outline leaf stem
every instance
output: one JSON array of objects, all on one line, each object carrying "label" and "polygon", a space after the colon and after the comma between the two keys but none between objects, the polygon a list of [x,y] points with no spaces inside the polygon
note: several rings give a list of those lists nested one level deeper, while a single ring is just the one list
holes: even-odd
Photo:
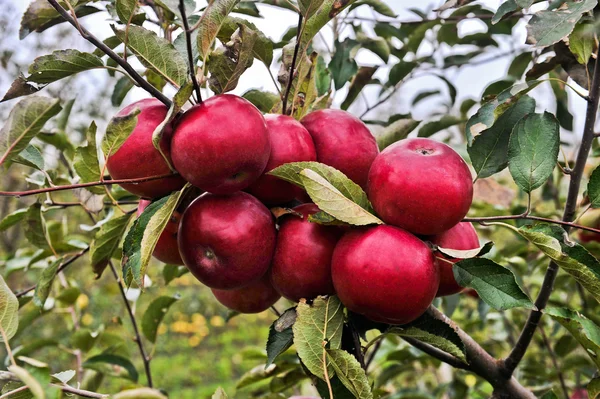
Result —
[{"label": "leaf stem", "polygon": [[285,115],[287,114],[287,103],[291,89],[292,84],[294,79],[295,67],[296,64],[300,46],[301,33],[303,20],[303,16],[300,12],[298,15],[298,21],[296,39],[293,56],[288,79],[287,85],[284,96],[283,100],[282,109],[282,114]]},{"label": "leaf stem", "polygon": [[189,70],[192,81],[196,94],[198,103],[202,104],[202,97],[200,87],[196,77],[194,59],[193,55],[191,39],[191,35],[192,31],[190,29],[186,14],[184,0],[179,0],[179,10],[181,14],[186,42],[187,53],[189,64]]},{"label": "leaf stem", "polygon": [[1,335],[5,345],[6,350],[11,362],[11,364],[16,366],[16,362],[13,354],[8,341],[8,338],[4,329],[0,324],[0,335]]}]

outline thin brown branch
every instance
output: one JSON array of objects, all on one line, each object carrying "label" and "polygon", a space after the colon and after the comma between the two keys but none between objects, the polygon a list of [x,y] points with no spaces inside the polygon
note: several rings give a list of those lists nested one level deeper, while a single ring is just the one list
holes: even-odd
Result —
[{"label": "thin brown branch", "polygon": [[[578,202],[578,196],[584,171],[594,138],[594,128],[597,117],[600,89],[600,63],[595,64],[592,83],[589,94],[589,101],[587,105],[585,123],[581,143],[573,170],[570,176],[570,183],[563,217],[563,221],[570,222],[574,219]],[[524,356],[533,337],[553,289],[555,279],[558,272],[558,265],[554,262],[550,262],[543,281],[541,289],[535,302],[535,309],[531,311],[515,346],[509,355],[503,362],[503,371],[506,376],[511,376]],[[596,58],[600,55],[597,49]],[[567,232],[570,226],[566,226]]]},{"label": "thin brown branch", "polygon": [[543,327],[541,327],[540,330],[544,345],[550,356],[554,369],[558,376],[559,380],[565,399],[569,399],[569,393],[565,381],[564,376],[558,363],[556,355],[545,332]]},{"label": "thin brown branch", "polygon": [[141,87],[168,107],[171,107],[171,100],[155,87],[144,79],[132,66],[95,36],[82,26],[78,24],[76,20],[59,4],[57,0],[47,0],[54,9],[68,22],[80,31],[81,36],[107,55],[123,68],[139,85]]},{"label": "thin brown branch", "polygon": [[191,32],[187,18],[185,9],[184,0],[179,0],[179,8],[182,18],[183,26],[186,42],[187,53],[189,64],[189,70],[191,78],[197,98],[198,103],[202,103],[202,98],[199,84],[196,77],[194,60],[192,48]]},{"label": "thin brown branch", "polygon": [[[50,385],[59,389],[66,393],[68,393],[82,397],[87,398],[102,399],[110,397],[106,394],[102,394],[86,390],[74,388],[65,384],[56,384],[52,383]],[[7,371],[0,371],[0,381],[13,382],[22,382],[14,373]],[[18,392],[22,390],[28,389],[27,386],[24,386],[25,389],[18,388],[15,390],[1,396],[0,398],[9,397]]]},{"label": "thin brown branch", "polygon": [[95,182],[74,184],[72,185],[56,186],[39,189],[12,192],[0,191],[0,197],[17,197],[17,198],[51,192],[70,190],[80,188],[84,188],[96,186],[103,186],[115,184],[134,184],[166,178],[178,175],[177,173],[169,173],[160,175],[140,178],[128,179],[104,180]]},{"label": "thin brown branch", "polygon": [[300,41],[302,28],[303,18],[302,14],[298,13],[298,21],[296,38],[296,42],[289,74],[287,85],[283,99],[282,112],[283,116],[287,114],[287,104],[292,85],[294,79],[295,69],[300,46]]},{"label": "thin brown branch", "polygon": [[[489,20],[493,18],[495,14],[475,14],[473,15],[463,15],[443,17],[434,18],[418,20],[400,20],[396,19],[382,20],[376,18],[372,18],[357,16],[349,17],[345,18],[345,21],[360,21],[384,23],[389,24],[389,23],[410,24],[421,24],[431,22],[459,22],[464,20],[473,19]],[[529,16],[529,14],[515,13],[505,18],[521,18]]]},{"label": "thin brown branch", "polygon": [[579,229],[596,233],[600,234],[600,229],[597,229],[562,220],[558,220],[547,218],[523,214],[518,215],[504,215],[498,216],[482,217],[464,218],[462,222],[472,222],[483,223],[492,221],[513,220],[531,220],[540,221],[548,223],[561,225],[566,227]]}]

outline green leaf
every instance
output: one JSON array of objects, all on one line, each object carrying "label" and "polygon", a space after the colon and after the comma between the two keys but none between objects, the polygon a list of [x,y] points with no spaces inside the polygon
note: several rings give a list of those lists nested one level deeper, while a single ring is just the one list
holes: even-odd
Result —
[{"label": "green leaf", "polygon": [[206,8],[201,16],[198,28],[197,44],[199,56],[204,62],[207,59],[213,44],[227,16],[239,2],[239,0],[213,0]]},{"label": "green leaf", "polygon": [[[97,127],[93,120],[86,132],[87,143],[85,146],[81,146],[76,149],[75,156],[73,162],[73,167],[81,179],[81,183],[93,182],[100,181],[102,176],[99,164],[96,140]],[[97,194],[102,194],[105,190],[100,187],[90,187],[89,190]]]},{"label": "green leaf", "polygon": [[137,10],[137,0],[116,0],[115,6],[117,15],[118,15],[120,21],[124,24],[128,24],[133,16]]},{"label": "green leaf", "polygon": [[188,273],[190,271],[184,266],[170,265],[166,264],[163,269],[163,277],[165,281],[165,285],[167,285],[176,278],[180,277]]},{"label": "green leaf", "polygon": [[319,96],[323,96],[329,93],[331,89],[331,85],[332,79],[331,73],[327,67],[325,61],[323,57],[319,55],[317,58],[316,72],[315,81],[316,79],[317,95]]},{"label": "green leaf", "polygon": [[227,43],[234,33],[241,25],[245,25],[245,30],[251,34],[256,36],[256,40],[252,49],[254,57],[264,63],[269,68],[273,59],[273,42],[256,27],[256,25],[247,20],[239,18],[228,16],[224,21],[217,36],[223,43]]},{"label": "green leaf", "polygon": [[[132,25],[128,27],[127,38],[127,47],[132,50],[142,64],[148,68],[150,68],[171,82],[178,86],[184,85],[188,78],[188,63],[185,57],[179,52],[175,48],[172,44],[165,39],[157,36],[155,33],[139,26]],[[125,42],[126,32],[113,26],[111,26],[116,36],[123,42]]]},{"label": "green leaf", "polygon": [[45,268],[37,282],[34,294],[33,301],[35,305],[39,307],[43,307],[47,299],[49,294],[52,287],[52,284],[57,273],[59,267],[62,263],[63,259],[59,258],[51,264]]},{"label": "green leaf", "polygon": [[451,248],[436,247],[436,250],[453,259],[458,259],[462,260],[476,257],[480,257],[488,253],[492,248],[494,244],[492,241],[487,241],[484,245],[474,249],[463,250],[449,249]]},{"label": "green leaf", "polygon": [[543,311],[569,331],[573,336],[583,347],[597,367],[600,367],[600,327],[590,320],[578,312],[570,309],[562,308],[547,308]]},{"label": "green leaf", "polygon": [[283,353],[289,348],[290,348],[293,342],[293,324],[296,322],[297,316],[296,308],[292,308],[287,310],[270,326],[268,339],[266,344],[267,360],[266,367],[270,366],[279,355]]},{"label": "green leaf", "polygon": [[360,67],[357,74],[353,77],[346,97],[341,105],[341,109],[347,110],[350,105],[354,102],[365,86],[370,83],[373,75],[377,71],[378,67]]},{"label": "green leaf", "polygon": [[226,393],[223,388],[219,387],[212,396],[211,399],[228,399],[228,397]]},{"label": "green leaf", "polygon": [[181,196],[186,190],[187,186],[180,191],[173,193],[150,204],[133,224],[126,235],[123,244],[123,257],[122,262],[124,279],[129,285],[133,279],[140,288],[144,288],[144,277],[146,269],[160,235],[171,218]]},{"label": "green leaf", "polygon": [[146,387],[138,388],[122,391],[112,396],[113,399],[169,399],[165,395],[158,390]]},{"label": "green leaf", "polygon": [[418,25],[410,34],[407,42],[403,49],[412,52],[416,54],[421,44],[424,40],[426,34],[428,30],[439,24],[439,20],[433,20],[425,22]]},{"label": "green leaf", "polygon": [[155,299],[148,307],[143,316],[142,323],[142,330],[145,336],[150,342],[155,343],[157,335],[158,328],[164,317],[169,309],[176,301],[180,299],[179,294],[173,297],[167,296],[162,296]]},{"label": "green leaf", "polygon": [[29,143],[40,131],[47,121],[61,110],[58,100],[42,97],[29,97],[18,102],[11,111],[6,122],[0,131],[0,165],[6,161],[17,155],[26,148]]},{"label": "green leaf", "polygon": [[85,353],[89,352],[94,346],[97,340],[98,340],[99,334],[91,331],[88,329],[82,328],[77,330],[71,335],[70,340],[73,347],[82,351]]},{"label": "green leaf", "polygon": [[169,158],[163,151],[161,144],[165,129],[176,117],[180,112],[185,104],[191,96],[194,89],[194,87],[190,81],[188,81],[178,90],[174,97],[171,105],[164,119],[155,129],[152,136],[153,147],[162,155],[165,162],[174,171]]},{"label": "green leaf", "polygon": [[329,69],[333,77],[334,87],[338,90],[358,72],[358,67],[354,58],[351,54],[353,48],[358,44],[357,41],[350,39],[346,39],[343,41],[336,41],[335,46],[335,52],[328,66]]},{"label": "green leaf", "polygon": [[259,109],[262,113],[268,113],[281,99],[279,95],[275,93],[267,92],[256,89],[251,89],[243,94],[242,97],[249,101]]},{"label": "green leaf", "polygon": [[26,77],[28,81],[40,84],[48,84],[83,71],[104,67],[102,60],[97,56],[91,53],[87,53],[72,49],[55,51],[51,54],[42,56],[35,59],[33,63],[29,66],[29,72],[30,76]]},{"label": "green leaf", "polygon": [[40,382],[26,369],[16,365],[11,365],[7,369],[12,373],[22,382],[27,386],[30,393],[37,399],[46,399],[46,393]]},{"label": "green leaf", "polygon": [[514,127],[523,117],[535,111],[535,100],[527,95],[521,98],[503,114],[498,119],[498,121],[475,137],[471,145],[466,148],[478,178],[485,178],[493,175],[499,172],[508,166],[508,150],[510,137]]},{"label": "green leaf", "polygon": [[23,209],[19,209],[5,216],[0,223],[0,232],[2,232],[24,220],[28,212],[24,207]]},{"label": "green leaf", "polygon": [[90,247],[90,257],[93,270],[97,278],[99,278],[108,264],[119,245],[132,216],[133,215],[127,214],[113,219],[102,225],[100,229],[97,233]]},{"label": "green leaf", "polygon": [[94,370],[111,375],[128,379],[137,383],[138,377],[138,373],[133,364],[127,359],[121,356],[112,354],[100,354],[87,359],[82,365],[83,368]]},{"label": "green leaf", "polygon": [[257,38],[256,33],[240,24],[238,31],[232,36],[231,41],[227,43],[225,48],[220,48],[213,52],[208,60],[207,65],[209,71],[211,75],[208,82],[211,89],[217,94],[221,94],[233,90],[237,86],[239,78],[246,70],[252,66],[254,58],[253,51]]},{"label": "green leaf", "polygon": [[377,136],[377,143],[380,150],[381,151],[392,144],[398,141],[405,139],[421,122],[410,118],[405,119],[400,119],[392,123],[384,129],[382,133]]},{"label": "green leaf", "polygon": [[517,4],[516,4],[515,0],[507,0],[502,3],[498,8],[491,21],[493,25],[494,24],[497,24],[504,16],[517,10],[518,8]]},{"label": "green leaf", "polygon": [[451,115],[445,115],[437,121],[432,121],[425,124],[419,129],[418,137],[429,137],[434,134],[438,132],[461,123],[465,122],[465,120]]},{"label": "green leaf", "polygon": [[384,38],[378,37],[373,38],[359,32],[356,37],[359,44],[365,49],[369,50],[380,58],[384,63],[388,62],[391,52],[390,47],[388,43]]},{"label": "green leaf", "polygon": [[571,51],[575,56],[580,64],[587,65],[588,62],[593,52],[594,42],[594,36],[593,32],[594,28],[593,24],[589,22],[586,22],[577,24],[572,32],[569,36],[569,47]]},{"label": "green leaf", "polygon": [[496,310],[505,310],[517,307],[524,307],[532,310],[534,306],[530,299],[522,290],[518,284],[512,271],[500,265],[489,259],[481,258],[474,258],[460,261],[453,265],[453,270],[454,276],[458,284],[463,287],[467,287],[475,289],[483,301]]},{"label": "green leaf", "polygon": [[600,379],[599,377],[595,377],[587,384],[586,388],[588,392],[588,398],[593,399],[597,399],[600,394]]},{"label": "green leaf", "polygon": [[323,211],[344,222],[354,225],[383,224],[383,222],[372,213],[354,202],[318,173],[308,169],[306,169],[300,172],[300,178],[308,194],[314,202]]},{"label": "green leaf", "polygon": [[101,143],[101,149],[106,159],[117,152],[118,150],[131,134],[136,126],[138,121],[137,117],[141,110],[137,107],[125,116],[114,116],[110,121],[107,127],[106,132]]},{"label": "green leaf", "polygon": [[558,42],[570,34],[583,14],[593,9],[597,4],[597,0],[590,0],[572,1],[566,1],[558,8],[554,10],[543,10],[538,12],[529,20],[528,29],[528,42],[533,44],[538,47],[548,47]]},{"label": "green leaf", "polygon": [[42,154],[38,148],[30,144],[29,143],[24,150],[20,152],[18,156],[12,159],[13,162],[31,167],[41,171],[45,171],[45,162]]},{"label": "green leaf", "polygon": [[[298,305],[297,310],[297,319],[293,326],[294,344],[298,354],[303,363],[310,372],[319,378],[324,379],[324,370],[323,359],[325,348],[322,343],[327,342],[327,349],[340,349],[344,317],[342,304],[336,296],[324,297],[320,296],[315,299],[311,306],[302,300]],[[332,366],[329,361],[327,365],[328,370],[334,371]]]},{"label": "green leaf", "polygon": [[[18,37],[22,40],[32,32],[41,32],[55,25],[65,22],[64,18],[45,0],[33,0],[29,5],[22,18]],[[91,0],[69,0],[75,10],[75,15],[79,18],[98,12],[103,11],[97,8],[84,5]],[[58,2],[65,7],[64,0]]]},{"label": "green leaf", "polygon": [[390,71],[387,83],[386,82],[386,87],[391,87],[395,86],[405,78],[408,74],[412,72],[417,65],[415,62],[405,62],[401,61],[393,66]]},{"label": "green leaf", "polygon": [[380,14],[388,17],[395,18],[396,16],[395,12],[382,0],[360,0],[351,5],[349,11],[350,11],[362,5],[368,5],[375,11]]},{"label": "green leaf", "polygon": [[358,399],[373,399],[370,384],[365,372],[356,358],[346,351],[339,349],[327,349],[327,357],[330,361],[335,371],[336,375],[348,390]]},{"label": "green leaf", "polygon": [[[156,3],[164,9],[172,13],[176,16],[181,20],[181,16],[179,8],[180,0],[155,0]],[[186,11],[186,15],[190,19],[191,13],[192,15],[196,8],[196,0],[184,0],[184,6]]]},{"label": "green leaf", "polygon": [[51,246],[45,219],[43,217],[41,210],[42,206],[38,203],[30,205],[25,221],[25,235],[29,242],[39,248],[44,249],[51,250]]},{"label": "green leaf", "polygon": [[437,348],[454,356],[466,363],[466,350],[464,344],[454,329],[449,325],[444,322],[433,317],[427,312],[412,322],[404,326],[394,326],[387,330],[386,333],[396,334],[402,337],[406,337],[413,338]]},{"label": "green leaf", "polygon": [[[18,314],[19,304],[17,299],[8,286],[2,276],[0,276],[0,329],[1,327],[8,340],[9,340],[16,334],[19,323]],[[3,338],[0,334],[0,342],[4,342]]]},{"label": "green leaf", "polygon": [[517,185],[523,190],[528,193],[543,185],[552,173],[557,162],[560,142],[559,131],[559,123],[552,114],[546,112],[542,114],[529,114],[522,118],[516,125],[510,138],[508,151],[509,169]]},{"label": "green leaf", "polygon": [[133,82],[127,77],[122,77],[117,80],[117,82],[114,87],[113,92],[111,96],[111,104],[115,107],[119,107],[122,103],[128,93],[134,86]]},{"label": "green leaf", "polygon": [[[600,167],[597,167],[592,173],[589,180],[587,188],[587,192],[590,202],[591,208],[600,208]],[[2,230],[0,227],[0,231]]]}]

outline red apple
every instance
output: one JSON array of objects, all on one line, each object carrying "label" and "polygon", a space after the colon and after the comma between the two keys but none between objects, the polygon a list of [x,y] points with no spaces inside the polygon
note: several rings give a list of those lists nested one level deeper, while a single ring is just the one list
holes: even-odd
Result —
[{"label": "red apple", "polygon": [[466,163],[454,150],[445,144],[424,138],[413,138],[400,141],[385,149],[374,161],[369,172],[368,195],[376,212],[386,223],[400,227],[415,234],[426,235],[436,235],[448,230],[461,221],[467,213],[472,202],[473,188],[471,173]]},{"label": "red apple", "polygon": [[290,116],[270,114],[265,117],[271,145],[271,154],[263,175],[246,190],[266,204],[273,205],[289,202],[304,192],[299,187],[265,173],[285,163],[304,161],[316,161],[317,157],[312,138],[303,125]]},{"label": "red apple", "polygon": [[570,398],[571,399],[588,399],[588,393],[586,389],[582,388],[579,388],[575,390]]},{"label": "red apple", "polygon": [[212,289],[213,294],[220,303],[232,310],[242,313],[259,313],[267,309],[275,303],[281,296],[273,287],[270,281],[268,273],[259,280],[244,287],[231,290],[226,290]]},{"label": "red apple", "polygon": [[[475,229],[470,222],[460,222],[449,230],[441,234],[427,238],[428,240],[440,247],[449,249],[460,250],[467,250],[479,248],[479,240]],[[463,291],[464,288],[459,285],[455,280],[452,268],[454,263],[461,259],[451,259],[438,252],[436,261],[438,265],[440,273],[440,285],[437,293],[437,297],[442,296],[451,295]]]},{"label": "red apple", "polygon": [[259,178],[267,164],[270,153],[269,137],[263,116],[257,108],[245,99],[231,94],[225,94],[212,97],[201,104],[192,107],[181,117],[176,126],[171,145],[174,166],[185,179],[202,190],[217,194],[230,194],[246,188]]},{"label": "red apple", "polygon": [[271,268],[271,279],[276,290],[287,299],[297,302],[302,298],[312,299],[320,295],[334,294],[334,289],[331,274],[331,259],[336,244],[341,234],[341,230],[336,227],[320,225],[308,221],[308,216],[320,210],[315,204],[303,204],[292,209],[302,214],[303,218],[293,215],[286,216],[280,224],[276,247]]},{"label": "red apple", "polygon": [[339,241],[334,251],[332,263],[332,274],[335,290],[342,303],[350,310],[374,321],[392,324],[405,324],[414,320],[424,313],[435,297],[438,289],[440,277],[432,252],[429,247],[415,236],[399,228],[387,225],[380,225],[373,227],[358,229],[347,232]]},{"label": "red apple", "polygon": [[362,187],[366,189],[369,169],[379,150],[375,139],[365,124],[359,119],[344,110],[325,109],[315,111],[305,116],[301,121],[313,138],[317,154],[317,160],[339,170]]},{"label": "red apple", "polygon": [[226,196],[206,194],[195,200],[184,212],[180,226],[178,239],[179,249],[184,263],[195,277],[209,287],[219,289],[231,289],[240,288],[257,280],[265,274],[271,262],[276,242],[276,232],[274,220],[269,210],[253,196],[242,191]]},{"label": "red apple", "polygon": [[[139,108],[141,112],[137,115],[137,123],[131,134],[117,151],[106,160],[106,168],[113,179],[130,179],[156,176],[169,173],[170,169],[162,156],[152,143],[152,136],[155,129],[165,118],[168,111],[167,107],[157,100],[153,98],[139,101],[129,105],[117,113],[117,117],[125,116],[132,112],[135,108]],[[185,182],[179,175],[162,179],[134,184],[121,184],[124,189],[136,195],[147,198],[156,198],[164,196],[183,187]],[[173,128],[169,125],[165,130],[160,146],[163,152],[169,156],[170,152],[170,142]]]},{"label": "red apple", "polygon": [[[600,209],[590,209],[580,217],[578,221],[579,224],[587,227],[596,228],[596,229],[600,228]],[[584,230],[580,230],[579,234],[579,238],[581,242],[585,243],[592,242],[600,242],[600,234],[589,231]]]},{"label": "red apple", "polygon": [[[153,256],[160,261],[167,264],[178,265],[183,265],[183,261],[179,252],[177,238],[181,215],[179,212],[175,211],[160,236],[153,252]],[[137,214],[138,218],[149,204],[150,205],[151,201],[145,200],[141,200],[138,206]]]}]

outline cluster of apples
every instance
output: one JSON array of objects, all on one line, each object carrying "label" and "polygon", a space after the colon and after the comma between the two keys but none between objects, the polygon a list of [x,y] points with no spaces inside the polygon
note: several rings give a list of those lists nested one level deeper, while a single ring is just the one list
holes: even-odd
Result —
[{"label": "cluster of apples", "polygon": [[[163,135],[161,148],[180,175],[122,187],[146,199],[158,198],[182,187],[186,181],[205,191],[180,214],[176,212],[161,236],[154,251],[154,257],[169,264],[185,264],[196,278],[211,289],[218,300],[227,307],[243,313],[261,312],[271,306],[282,296],[292,301],[309,300],[321,295],[337,294],[347,308],[372,320],[392,324],[405,324],[419,317],[437,296],[453,294],[461,291],[452,274],[452,260],[434,251],[427,241],[445,248],[464,250],[480,247],[477,235],[471,224],[461,222],[471,205],[473,188],[470,170],[463,159],[447,145],[428,139],[405,139],[379,152],[376,141],[364,123],[344,110],[316,110],[299,121],[284,115],[262,115],[256,107],[241,97],[223,93],[187,110]],[[307,217],[320,211],[300,188],[266,173],[283,164],[297,161],[317,161],[337,168],[366,191],[376,213],[387,224],[367,227],[325,225],[309,222]],[[108,170],[114,179],[128,179],[159,175],[169,172],[169,167],[152,143],[152,133],[167,115],[167,107],[150,98],[125,107],[117,116],[124,116],[139,107],[137,125],[128,139],[107,161]],[[294,202],[301,203],[277,221],[266,206],[287,205]],[[139,214],[151,202],[145,199],[140,205]]]}]

